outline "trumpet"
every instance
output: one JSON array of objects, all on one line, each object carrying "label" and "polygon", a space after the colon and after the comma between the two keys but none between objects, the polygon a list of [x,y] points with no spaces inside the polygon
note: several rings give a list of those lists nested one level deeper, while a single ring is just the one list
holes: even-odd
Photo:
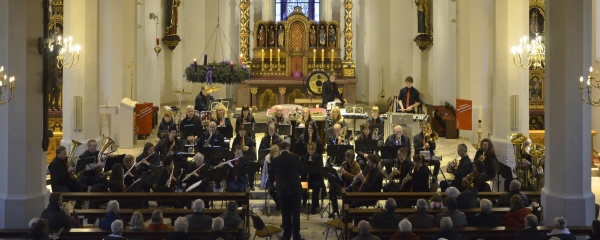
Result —
[{"label": "trumpet", "polygon": [[202,165],[190,173],[186,175],[186,177],[181,181],[183,182],[187,181],[192,175],[201,169],[205,166],[205,163],[202,164]]}]

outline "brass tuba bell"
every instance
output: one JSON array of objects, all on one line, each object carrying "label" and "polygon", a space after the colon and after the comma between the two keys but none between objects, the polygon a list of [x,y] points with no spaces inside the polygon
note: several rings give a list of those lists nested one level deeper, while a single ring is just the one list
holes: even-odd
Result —
[{"label": "brass tuba bell", "polygon": [[99,149],[98,157],[98,161],[104,161],[104,155],[108,153],[105,153],[105,152],[108,148],[113,146],[114,145],[114,141],[109,137],[105,137],[102,145],[100,151]]},{"label": "brass tuba bell", "polygon": [[[77,165],[78,157],[75,157],[74,155],[77,149],[82,143],[74,140],[71,140],[71,144],[67,159],[67,166],[72,167],[76,167]],[[74,173],[69,173],[70,178],[73,180],[77,180],[80,174],[81,173],[77,173],[73,172]]]},{"label": "brass tuba bell", "polygon": [[516,162],[516,166],[517,178],[526,189],[529,184],[528,178],[529,172],[527,167],[523,167],[524,160],[522,156],[521,151],[523,145],[528,139],[528,137],[522,133],[511,133],[507,138],[513,145],[514,154]]},{"label": "brass tuba bell", "polygon": [[545,153],[545,146],[541,144],[534,143],[526,147],[526,151],[532,158],[532,163],[535,168],[536,166],[536,172],[530,177],[533,187],[535,191],[539,191],[543,188],[544,184],[544,173],[543,166],[541,166],[541,160]]}]

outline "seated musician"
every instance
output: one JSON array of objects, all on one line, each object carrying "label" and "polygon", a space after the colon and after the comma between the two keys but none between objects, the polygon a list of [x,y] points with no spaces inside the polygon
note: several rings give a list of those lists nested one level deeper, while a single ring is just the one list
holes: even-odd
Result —
[{"label": "seated musician", "polygon": [[297,143],[301,143],[304,145],[306,145],[312,142],[316,144],[316,146],[321,145],[322,145],[322,143],[320,137],[319,137],[317,132],[315,131],[317,128],[316,122],[312,121],[314,122],[308,124],[306,128],[305,126],[303,133],[300,136],[297,141]]},{"label": "seated musician", "polygon": [[213,121],[217,123],[217,127],[222,130],[220,131],[223,136],[228,139],[231,139],[233,136],[233,128],[230,120],[227,113],[227,108],[223,105],[221,104],[217,107],[216,112],[216,116],[210,121]]},{"label": "seated musician", "polygon": [[[413,137],[414,153],[418,154],[422,151],[429,151],[431,156],[435,156],[434,152],[436,148],[436,144],[430,135],[433,133],[427,122],[423,121],[420,124],[421,132],[417,134]],[[432,183],[436,183],[439,172],[440,165],[440,161],[427,159],[426,160],[429,164],[434,166],[434,169],[432,179]]]},{"label": "seated musician", "polygon": [[[254,139],[250,137],[247,136],[245,126],[242,125],[237,129],[238,133],[236,137],[233,141],[233,146],[234,146],[238,145],[242,147],[243,154],[246,156],[249,156],[249,161],[256,162],[257,159],[256,154],[256,144]],[[254,179],[255,172],[248,174],[249,180],[249,187],[251,190],[255,190],[254,186],[254,182],[255,178]]]},{"label": "seated musician", "polygon": [[[308,182],[308,186],[312,191],[311,205],[310,214],[316,214],[316,210],[319,205],[319,192],[322,192],[321,199],[325,198],[326,194],[326,185],[325,187],[323,176],[319,173],[323,167],[323,160],[322,155],[316,152],[317,148],[317,144],[314,142],[310,142],[307,146],[307,155],[302,156],[301,160],[305,166],[307,170],[307,174],[301,175],[301,182]],[[308,192],[304,192],[303,195],[302,207],[306,206],[308,196]],[[313,163],[317,163],[316,167]]]},{"label": "seated musician", "polygon": [[[200,120],[195,114],[194,108],[191,104],[186,107],[186,117],[180,121],[179,129],[182,133],[182,138],[187,140],[188,143],[193,143],[195,139],[196,136],[193,135],[193,133],[189,133],[185,132],[185,126],[188,125],[201,125],[201,121]],[[169,130],[170,132],[170,127]]]},{"label": "seated musician", "polygon": [[472,171],[473,176],[472,178],[466,177],[462,178],[462,183],[465,188],[468,189],[474,188],[478,190],[478,192],[490,192],[491,190],[490,186],[486,182],[489,177],[485,175],[487,174],[484,170],[485,168],[484,163],[478,160],[476,160],[473,164],[473,173]]},{"label": "seated musician", "polygon": [[415,166],[411,174],[406,176],[402,181],[403,185],[400,191],[407,192],[429,192],[429,177],[430,173],[429,169],[425,165],[425,160],[423,156],[424,155],[416,154],[413,157],[413,161]]},{"label": "seated musician", "polygon": [[467,153],[467,146],[464,144],[459,144],[457,148],[457,152],[460,159],[457,166],[452,162],[448,162],[448,168],[453,169],[452,172],[454,176],[454,181],[441,181],[440,186],[443,193],[449,186],[455,187],[461,192],[465,190],[462,184],[462,180],[465,176],[473,171],[473,166],[472,162]]},{"label": "seated musician", "polygon": [[[403,148],[399,148],[397,153],[397,157],[398,161],[396,166],[393,170],[390,175],[391,178],[399,178],[399,182],[402,183],[406,177],[408,177],[414,167],[413,161],[407,160],[407,149]],[[401,189],[393,189],[393,188],[389,191],[398,191]]]},{"label": "seated musician", "polygon": [[[170,126],[175,126],[172,116],[170,112],[166,111],[164,114],[158,129],[158,131],[167,131]],[[161,138],[160,134],[158,137]]]},{"label": "seated musician", "polygon": [[98,156],[99,152],[97,149],[97,144],[96,140],[92,139],[87,142],[88,149],[82,153],[79,157],[80,160],[90,158],[94,158],[94,168],[90,170],[85,170],[80,176],[79,182],[86,184],[88,186],[92,186],[96,184],[101,183],[108,186],[108,181],[106,177],[101,173],[106,161],[99,161]]},{"label": "seated musician", "polygon": [[332,128],[335,124],[339,124],[342,128],[347,125],[344,119],[344,118],[341,114],[341,112],[339,106],[334,106],[331,110],[326,118],[325,125],[325,131]]},{"label": "seated musician", "polygon": [[[400,148],[406,148],[406,158],[410,158],[411,156],[411,150],[410,143],[411,145],[409,138],[405,136],[403,136],[403,127],[400,125],[395,125],[394,128],[393,134],[387,137],[384,145],[387,146],[403,146]],[[387,169],[385,169],[388,174],[390,174],[394,165],[393,159],[384,159],[382,160],[383,166]]]},{"label": "seated musician", "polygon": [[201,153],[197,153],[193,158],[194,164],[190,165],[185,173],[185,178],[181,181],[186,183],[186,190],[191,186],[195,184],[200,181],[203,181],[199,186],[190,191],[195,192],[213,192],[212,188],[208,182],[206,174],[210,166],[209,164],[205,164],[204,157]]},{"label": "seated musician", "polygon": [[494,146],[489,138],[484,138],[481,142],[481,149],[477,150],[473,161],[483,161],[485,168],[480,170],[484,171],[487,179],[485,180],[492,180],[496,175],[496,171],[494,167],[494,162],[498,162],[495,152]]},{"label": "seated musician", "polygon": [[[361,171],[359,164],[355,160],[355,151],[350,149],[345,152],[345,161],[341,165],[340,170],[339,168],[338,173],[342,178],[341,187],[346,188],[351,185],[356,175],[358,175]],[[340,193],[334,193],[331,188],[329,195],[333,211],[329,218],[333,217],[333,214],[339,214],[337,199],[337,195]]]},{"label": "seated musician", "polygon": [[309,108],[303,108],[302,110],[302,114],[296,123],[297,125],[297,127],[305,127],[308,125],[310,125],[315,122],[312,117],[312,115]]},{"label": "seated musician", "polygon": [[[185,169],[189,166],[189,162],[182,157],[178,157],[178,153],[183,152],[188,152],[181,140],[177,138],[177,132],[175,127],[171,126],[168,133],[167,137],[163,138],[157,144],[155,148],[155,152],[158,152],[161,159],[168,155],[173,155],[175,163],[175,174],[178,176],[181,172],[181,168]],[[140,160],[138,156],[139,161]]]},{"label": "seated musician", "polygon": [[[236,130],[240,128],[241,125],[245,123],[252,123],[252,127],[254,127],[255,122],[256,122],[254,117],[250,111],[250,109],[248,105],[244,105],[242,108],[242,114],[237,118],[236,123]],[[252,132],[252,136],[249,137],[252,137],[254,140],[255,136],[255,135],[253,131]],[[252,129],[248,129],[246,130],[250,130]],[[247,132],[246,132],[247,134],[249,133]]]},{"label": "seated musician", "polygon": [[67,166],[68,160],[67,151],[64,146],[60,146],[56,148],[56,156],[49,165],[48,168],[50,172],[52,192],[86,192],[88,187],[84,184],[81,184],[75,180],[71,178],[71,174],[75,173],[76,167],[75,165]]},{"label": "seated musician", "polygon": [[[537,171],[533,171],[534,166],[532,164],[532,159],[531,155],[527,153],[526,148],[532,144],[532,140],[529,139],[523,143],[521,149],[521,156],[523,160],[522,167],[526,172],[525,177],[529,176],[528,182],[534,177],[534,173],[537,174]],[[506,192],[509,188],[510,190],[511,181],[513,178],[512,172],[514,172],[518,176],[517,172],[519,168],[513,168],[511,173],[510,167],[500,163],[500,173],[504,179],[504,188]],[[533,185],[529,184],[527,188],[523,186],[523,191],[534,191]]]},{"label": "seated musician", "polygon": [[207,111],[211,111],[210,107],[210,103],[216,100],[209,93],[210,87],[204,84],[201,88],[201,92],[196,96],[194,109],[199,112]]},{"label": "seated musician", "polygon": [[135,159],[133,155],[128,154],[124,157],[123,162],[125,174],[124,179],[125,187],[128,188],[140,177],[140,175],[136,167],[134,167],[135,163]]},{"label": "seated musician", "polygon": [[113,165],[108,186],[110,191],[113,192],[123,192],[125,191],[124,178],[124,174],[123,165],[119,163],[117,163]]},{"label": "seated musician", "polygon": [[371,110],[371,116],[367,118],[366,122],[370,124],[383,124],[384,122],[384,121],[379,115],[379,110],[378,106],[374,106]]},{"label": "seated musician", "polygon": [[136,167],[137,172],[142,173],[143,173],[156,169],[160,164],[160,155],[155,152],[155,148],[153,144],[149,142],[147,142],[144,146],[143,151],[136,159],[136,163],[139,163]]},{"label": "seated musician", "polygon": [[[196,152],[199,152],[201,147],[222,147],[224,142],[224,138],[221,134],[217,129],[217,122],[213,121],[211,121],[208,126],[208,128],[206,132],[201,136],[197,139],[195,146],[196,148]],[[215,165],[218,163],[211,163],[211,165]]]},{"label": "seated musician", "polygon": [[280,105],[276,105],[275,107],[276,111],[274,116],[269,116],[267,123],[269,124],[273,123],[278,125],[281,124],[291,124],[289,117],[285,117],[283,114],[283,107]]},{"label": "seated musician", "polygon": [[[377,155],[369,155],[367,159],[367,167],[361,172],[353,179],[352,192],[381,192],[382,186],[383,176],[381,172],[378,168],[379,163],[379,159]],[[377,201],[354,200],[350,204],[349,208],[356,208],[364,206],[374,205]]]},{"label": "seated musician", "polygon": [[239,175],[233,170],[239,168],[245,169],[248,159],[243,154],[242,147],[239,145],[234,145],[233,149],[234,149],[235,158],[229,161],[220,163],[218,167],[222,167],[225,166],[229,168],[229,174],[227,174],[227,191],[232,192],[245,192],[246,186],[248,180],[243,172]]},{"label": "seated musician", "polygon": [[[361,125],[361,133],[357,139],[358,140],[381,140],[375,133],[371,134],[370,131],[370,126],[368,123],[364,123],[366,124]],[[365,152],[361,151],[357,151],[357,161],[363,170],[366,165],[368,155],[373,154],[375,153],[372,151]]]},{"label": "seated musician", "polygon": [[[327,145],[345,145],[347,144],[347,140],[346,138],[342,138],[341,134],[342,128],[340,124],[335,124],[333,127],[333,134],[328,137],[327,140]],[[341,157],[337,156],[329,156],[329,159],[327,163],[329,167],[332,163],[337,166],[338,166],[342,163],[343,159]],[[354,157],[353,155],[353,159],[354,161]]]},{"label": "seated musician", "polygon": [[275,128],[275,124],[270,123],[267,128],[267,132],[261,140],[259,147],[259,150],[267,149],[271,148],[271,146],[279,144],[282,140],[280,135],[279,134],[275,132],[276,126]]},{"label": "seated musician", "polygon": [[273,183],[276,181],[275,176],[273,175],[268,174],[268,167],[271,163],[271,159],[273,159],[279,156],[280,154],[278,145],[273,145],[270,150],[270,154],[268,154],[265,158],[264,164],[263,167],[261,183],[261,189],[268,189],[269,194],[276,204],[276,210],[278,211],[280,210],[280,206],[276,193],[276,189]]},{"label": "seated musician", "polygon": [[[157,177],[156,190],[155,192],[174,192],[176,186],[177,180],[174,174],[174,169],[175,165],[174,158],[171,154],[162,159],[162,163],[164,167],[160,171]],[[159,205],[166,206],[172,206],[176,208],[180,207],[180,203],[176,201],[169,202],[165,202],[159,203]]]}]

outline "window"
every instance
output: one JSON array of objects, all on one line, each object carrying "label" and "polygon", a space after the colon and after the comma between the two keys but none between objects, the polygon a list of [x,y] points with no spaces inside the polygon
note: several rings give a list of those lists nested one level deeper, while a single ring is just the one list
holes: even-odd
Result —
[{"label": "window", "polygon": [[294,7],[298,6],[302,7],[303,13],[307,16],[309,20],[319,21],[320,17],[320,0],[275,0],[276,17],[276,21],[286,20],[288,15],[294,11]]}]

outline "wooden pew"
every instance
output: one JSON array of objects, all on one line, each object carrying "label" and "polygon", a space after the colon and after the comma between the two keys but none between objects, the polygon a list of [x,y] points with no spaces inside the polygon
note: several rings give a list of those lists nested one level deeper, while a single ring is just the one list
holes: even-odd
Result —
[{"label": "wooden pew", "polygon": [[29,231],[29,229],[0,229],[0,238],[15,239],[24,239],[28,233]]},{"label": "wooden pew", "polygon": [[[479,238],[507,236],[514,236],[525,229],[521,227],[507,227],[502,226],[498,227],[475,227],[457,228],[456,231],[464,237],[475,237]],[[435,227],[431,228],[413,228],[411,231],[422,238],[431,238],[440,231],[440,227]],[[385,229],[371,228],[370,233],[381,238],[390,238],[394,233],[398,231],[398,228],[394,229]],[[580,236],[586,235],[587,233],[591,232],[592,228],[591,226],[569,226],[568,229],[573,235]],[[539,230],[545,233],[551,232],[554,228],[550,226],[538,226]],[[354,238],[359,235],[358,228],[353,228],[352,234],[348,239]]]},{"label": "wooden pew", "polygon": [[[102,239],[108,236],[112,232],[108,230],[103,230],[99,228],[73,228],[71,229],[65,229],[60,233],[59,239]],[[166,236],[174,231],[174,229],[144,229],[138,230],[124,229],[122,236],[126,238],[165,238]],[[187,233],[195,239],[201,239],[206,236],[210,234],[211,230],[208,229],[204,230],[189,230]],[[225,229],[224,231],[229,233],[235,236],[239,236],[243,228],[237,229]]]},{"label": "wooden pew", "polygon": [[[119,216],[125,218],[130,218],[135,211],[139,211],[143,215],[144,219],[150,219],[152,214],[156,210],[161,210],[164,218],[175,218],[185,216],[194,212],[192,209],[119,209]],[[78,216],[86,218],[100,218],[104,217],[106,213],[106,209],[80,209],[76,211]],[[226,211],[226,209],[204,209],[203,213],[213,218],[218,217]],[[243,205],[241,210],[236,211],[243,216],[248,210],[248,205]]]}]

